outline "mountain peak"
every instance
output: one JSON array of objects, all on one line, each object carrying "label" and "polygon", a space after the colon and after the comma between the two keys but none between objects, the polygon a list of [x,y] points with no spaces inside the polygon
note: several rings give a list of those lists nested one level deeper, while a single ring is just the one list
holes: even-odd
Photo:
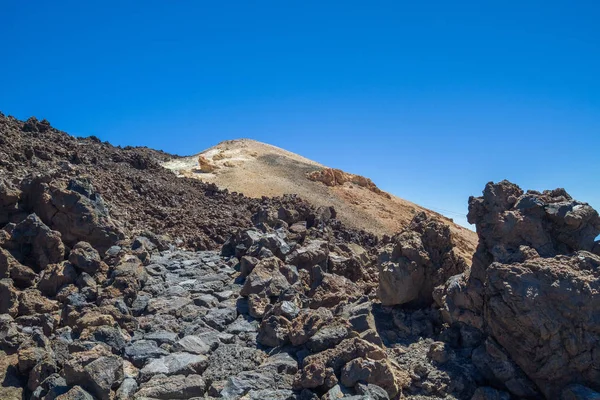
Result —
[{"label": "mountain peak", "polygon": [[341,221],[350,227],[374,233],[380,236],[392,235],[406,227],[417,213],[425,212],[442,220],[450,225],[460,255],[469,261],[478,240],[475,233],[454,223],[449,219],[435,212],[381,190],[368,178],[328,167],[300,155],[269,144],[245,138],[222,142],[195,155],[171,160],[162,164],[180,175],[216,184],[220,188],[255,198],[281,196],[285,194],[297,194],[317,206],[334,206]]}]

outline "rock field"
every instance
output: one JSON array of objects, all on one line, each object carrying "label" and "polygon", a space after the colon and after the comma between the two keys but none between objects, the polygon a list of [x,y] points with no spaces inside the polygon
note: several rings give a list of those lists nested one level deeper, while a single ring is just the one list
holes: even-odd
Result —
[{"label": "rock field", "polygon": [[572,199],[564,190],[525,192],[511,182],[488,183],[482,196],[469,199],[469,220],[476,225],[480,242],[470,267],[455,251],[449,226],[420,212],[403,232],[381,238],[343,226],[332,207],[315,207],[296,196],[252,199],[192,179],[180,178],[159,166],[167,154],[143,148],[117,148],[92,138],[75,139],[34,118],[24,122],[0,114],[0,399],[88,400],[131,399],[377,400],[392,399],[600,399],[600,244],[594,240],[600,232],[600,217],[590,206]]}]

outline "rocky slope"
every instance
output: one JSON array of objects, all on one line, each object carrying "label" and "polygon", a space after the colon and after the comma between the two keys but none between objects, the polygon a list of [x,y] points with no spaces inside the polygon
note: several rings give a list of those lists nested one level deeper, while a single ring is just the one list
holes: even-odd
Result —
[{"label": "rocky slope", "polygon": [[417,213],[424,212],[439,219],[444,219],[452,231],[457,254],[469,264],[477,243],[477,238],[475,233],[458,225],[434,212],[380,190],[370,179],[327,167],[291,152],[270,145],[247,139],[242,139],[223,142],[192,157],[177,158],[162,164],[182,176],[194,178],[210,183],[215,183],[218,187],[241,193],[254,198],[281,196],[292,192],[318,206],[334,206],[339,220],[349,227],[374,233],[379,236],[387,235],[391,236],[406,227]]},{"label": "rocky slope", "polygon": [[20,121],[0,116],[0,137],[3,153],[0,186],[0,399],[272,399],[276,400],[389,399],[598,399],[600,244],[593,240],[600,231],[600,216],[587,204],[575,201],[563,190],[525,193],[511,182],[489,183],[482,198],[471,198],[469,218],[478,227],[479,243],[471,268],[457,254],[450,226],[426,213],[417,213],[405,229],[380,241],[368,233],[345,228],[331,207],[314,207],[296,197],[254,199],[223,191],[194,179],[179,179],[156,164],[170,156],[147,149],[116,148],[93,139],[75,139],[36,120]]}]

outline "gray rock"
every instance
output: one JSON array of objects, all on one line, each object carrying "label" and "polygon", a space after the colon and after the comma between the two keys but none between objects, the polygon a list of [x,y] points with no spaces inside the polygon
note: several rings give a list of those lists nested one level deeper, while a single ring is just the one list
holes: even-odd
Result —
[{"label": "gray rock", "polygon": [[65,366],[65,377],[68,385],[79,385],[90,391],[96,397],[102,400],[110,400],[111,396],[111,390],[118,387],[123,378],[123,360],[115,356],[102,356],[86,364],[79,364],[76,358],[69,361]]},{"label": "gray rock", "polygon": [[237,319],[237,311],[235,307],[230,307],[232,308],[213,309],[204,317],[204,321],[211,327],[220,331],[225,329],[225,327]]},{"label": "gray rock", "polygon": [[219,300],[214,296],[210,294],[201,294],[199,295],[194,297],[193,300],[195,305],[209,308],[216,307],[219,302]]},{"label": "gray rock", "polygon": [[335,347],[338,344],[343,340],[348,337],[350,332],[346,326],[337,322],[336,324],[328,325],[323,327],[307,341],[307,347],[314,353],[320,352],[329,348]]},{"label": "gray rock", "polygon": [[212,350],[218,343],[211,347],[211,343],[214,343],[214,340],[208,342],[200,336],[188,335],[181,339],[175,344],[174,348],[179,351],[195,354],[201,355],[206,354]]},{"label": "gray rock", "polygon": [[133,398],[134,395],[138,388],[138,385],[135,379],[131,378],[125,378],[116,393],[116,400],[125,400]]},{"label": "gray rock", "polygon": [[264,352],[237,344],[221,344],[209,357],[209,364],[203,375],[204,379],[211,382],[223,381],[244,371],[254,370],[267,358]]},{"label": "gray rock", "polygon": [[364,384],[359,382],[355,387],[355,390],[358,395],[366,396],[370,400],[390,400],[389,396],[386,391],[382,388],[376,385],[372,384]]},{"label": "gray rock", "polygon": [[174,344],[178,338],[178,334],[173,332],[167,331],[156,331],[154,332],[147,333],[144,335],[144,339],[149,340],[156,341],[159,345],[164,344]]},{"label": "gray rock", "polygon": [[127,343],[120,329],[115,327],[101,326],[94,330],[93,337],[95,341],[104,343],[111,347],[112,351],[116,354],[121,354]]},{"label": "gray rock", "polygon": [[148,398],[161,400],[184,399],[190,399],[196,397],[200,397],[204,395],[206,383],[200,375],[178,375],[172,376],[156,375],[146,383],[142,384],[140,390],[135,394],[135,398]]},{"label": "gray rock", "polygon": [[140,371],[141,379],[146,380],[155,375],[161,374],[169,376],[174,375],[201,374],[207,366],[208,359],[206,356],[187,353],[173,353],[171,354],[151,361],[144,366]]},{"label": "gray rock", "polygon": [[134,342],[125,348],[125,354],[128,359],[136,366],[140,368],[144,365],[147,360],[164,356],[169,354],[163,349],[158,347],[157,343],[155,341],[147,340],[139,340]]},{"label": "gray rock", "polygon": [[58,396],[55,400],[95,400],[93,396],[89,393],[79,386],[75,386],[66,393]]},{"label": "gray rock", "polygon": [[259,324],[256,320],[240,315],[236,320],[227,327],[226,332],[233,334],[238,334],[244,332],[257,332]]}]

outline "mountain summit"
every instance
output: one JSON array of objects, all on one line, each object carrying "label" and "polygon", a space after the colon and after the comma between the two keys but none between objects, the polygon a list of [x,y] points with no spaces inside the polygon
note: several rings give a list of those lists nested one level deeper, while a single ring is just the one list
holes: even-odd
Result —
[{"label": "mountain summit", "polygon": [[370,179],[328,167],[299,155],[271,145],[248,139],[239,139],[222,142],[193,156],[173,159],[162,165],[182,176],[199,179],[205,182],[214,183],[220,188],[257,198],[264,196],[272,197],[295,193],[317,206],[333,206],[337,213],[337,218],[350,227],[367,231],[381,236],[394,234],[405,228],[417,213],[422,212],[442,220],[450,225],[453,239],[459,255],[469,262],[477,244],[477,237],[475,233],[454,223],[449,219],[435,212],[380,190]]}]

